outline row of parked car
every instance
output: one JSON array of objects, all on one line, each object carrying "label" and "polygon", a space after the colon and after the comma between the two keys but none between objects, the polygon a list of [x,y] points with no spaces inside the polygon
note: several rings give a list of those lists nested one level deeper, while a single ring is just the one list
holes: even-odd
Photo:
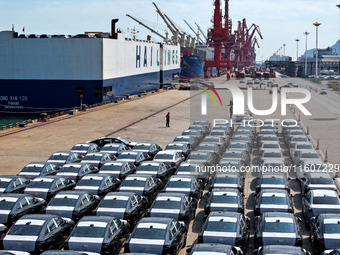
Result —
[{"label": "row of parked car", "polygon": [[[248,247],[250,219],[242,214],[244,210],[243,199],[244,173],[225,171],[216,174],[206,170],[208,166],[233,167],[237,169],[251,164],[250,159],[253,146],[259,146],[261,155],[269,151],[280,150],[276,128],[266,123],[257,134],[254,128],[238,128],[234,130],[226,125],[218,125],[211,129],[210,124],[204,121],[196,121],[163,150],[154,143],[132,143],[120,138],[101,138],[74,146],[68,157],[77,152],[76,162],[48,162],[40,165],[60,164],[55,171],[25,171],[34,174],[34,179],[22,171],[16,176],[0,176],[1,188],[8,179],[6,188],[11,187],[28,186],[21,189],[13,190],[24,194],[12,194],[4,189],[5,194],[0,196],[1,208],[9,208],[4,214],[10,220],[4,221],[3,234],[9,226],[9,231],[2,241],[3,249],[21,250],[36,253],[56,249],[74,250],[107,254],[117,254],[124,245],[126,252],[165,254],[177,254],[181,248],[185,246],[188,225],[195,217],[196,208],[205,186],[209,191],[205,208],[205,220],[195,244],[187,250],[188,254],[212,254],[217,251],[226,254],[242,254]],[[294,217],[287,175],[283,173],[262,173],[258,180],[256,200],[254,209],[256,230],[255,243],[258,248],[254,253],[261,254],[280,253],[290,251],[294,254],[308,254],[304,249],[291,246],[303,244],[298,226],[300,219]],[[69,184],[67,188],[59,190],[48,197],[47,184],[44,191],[35,194],[24,191],[33,183],[50,183],[52,187],[61,186],[60,182]],[[262,165],[284,165],[284,158],[265,155],[261,160]],[[332,238],[337,236],[336,221],[340,215],[333,214],[322,216],[327,218],[327,227],[335,229]],[[88,155],[109,155],[110,160],[102,161],[95,159],[84,162]],[[319,227],[323,218],[313,218],[310,223],[317,222]],[[319,245],[320,252],[329,247]],[[277,140],[278,148],[273,147],[275,143],[274,136]],[[46,193],[45,199],[38,197]],[[111,148],[105,153],[104,148]],[[49,160],[65,160],[59,158]],[[93,151],[88,151],[92,145]],[[30,192],[36,192],[34,187]],[[120,147],[120,151],[113,149]],[[19,241],[22,245],[16,246]],[[19,209],[16,214],[14,209]],[[327,244],[333,243],[327,240]]]}]

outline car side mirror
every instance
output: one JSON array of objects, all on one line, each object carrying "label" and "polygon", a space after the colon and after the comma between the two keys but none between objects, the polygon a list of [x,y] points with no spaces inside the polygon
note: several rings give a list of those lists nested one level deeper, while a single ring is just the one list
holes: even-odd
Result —
[{"label": "car side mirror", "polygon": [[188,247],[186,250],[187,253],[191,252],[192,248],[193,247]]},{"label": "car side mirror", "polygon": [[297,217],[297,220],[300,224],[302,221],[303,220],[299,217]]}]

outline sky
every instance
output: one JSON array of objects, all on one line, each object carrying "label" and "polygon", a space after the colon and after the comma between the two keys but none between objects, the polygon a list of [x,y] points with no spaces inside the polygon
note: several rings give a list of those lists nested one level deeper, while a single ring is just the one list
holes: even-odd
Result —
[{"label": "sky", "polygon": [[[0,0],[0,31],[11,30],[13,24],[16,31],[21,33],[24,26],[26,34],[78,34],[87,31],[97,31],[110,32],[110,19],[115,18],[119,19],[117,26],[124,31],[127,37],[132,37],[130,32],[133,27],[139,31],[136,38],[145,39],[148,34],[152,35],[155,40],[160,41],[162,40],[126,16],[128,14],[145,22],[163,35],[166,27],[160,16],[156,12],[151,0]],[[308,41],[308,49],[315,48],[316,42],[316,28],[312,25],[316,21],[320,22],[318,41],[318,48],[325,48],[334,44],[340,39],[340,10],[336,5],[340,4],[340,0],[229,0],[229,14],[233,24],[233,30],[237,30],[237,22],[246,17],[248,28],[254,23],[260,27],[263,40],[259,40],[260,48],[256,50],[257,54],[257,61],[265,61],[276,52],[285,44],[285,55],[290,56],[295,60],[297,52],[297,45],[296,38],[300,39],[299,44],[299,56],[304,53],[306,40],[304,32],[309,32]],[[183,18],[194,27],[196,21],[205,33],[212,25],[211,21],[214,9],[213,0],[154,0],[158,7],[180,27],[186,31],[191,32],[188,26],[184,23]]]}]

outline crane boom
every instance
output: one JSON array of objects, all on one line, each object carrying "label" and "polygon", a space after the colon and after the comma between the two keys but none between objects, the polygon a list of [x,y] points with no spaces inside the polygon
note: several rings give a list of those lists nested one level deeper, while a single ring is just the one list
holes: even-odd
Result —
[{"label": "crane boom", "polygon": [[197,39],[197,41],[202,44],[203,44],[203,40],[201,39],[199,35],[200,35],[198,31],[196,32],[189,23],[185,20],[184,21],[192,31],[195,35],[196,33]]},{"label": "crane boom", "polygon": [[161,17],[166,24],[167,26],[173,34],[176,34],[176,29],[172,27],[168,20],[164,15],[161,10],[160,10],[156,4],[156,3],[153,2],[152,4],[155,6],[157,12]]},{"label": "crane boom", "polygon": [[195,22],[195,26],[196,25],[198,29],[201,33],[207,42],[208,38],[207,37],[202,30],[199,25]]},{"label": "crane boom", "polygon": [[139,24],[143,26],[149,30],[153,33],[157,35],[162,38],[166,43],[168,40],[167,38],[156,31],[142,22],[128,14],[126,14],[126,16],[137,22]]}]

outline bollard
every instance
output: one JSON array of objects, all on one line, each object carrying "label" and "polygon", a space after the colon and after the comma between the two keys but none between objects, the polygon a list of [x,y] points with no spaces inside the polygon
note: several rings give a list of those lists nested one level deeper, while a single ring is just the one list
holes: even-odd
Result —
[{"label": "bollard", "polygon": [[298,116],[298,121],[300,121],[300,113]]},{"label": "bollard", "polygon": [[309,135],[309,125],[307,128],[307,135]]},{"label": "bollard", "polygon": [[317,143],[316,150],[319,150],[319,139],[317,139]]},{"label": "bollard", "polygon": [[328,151],[326,149],[325,158],[324,162],[328,162]]}]

